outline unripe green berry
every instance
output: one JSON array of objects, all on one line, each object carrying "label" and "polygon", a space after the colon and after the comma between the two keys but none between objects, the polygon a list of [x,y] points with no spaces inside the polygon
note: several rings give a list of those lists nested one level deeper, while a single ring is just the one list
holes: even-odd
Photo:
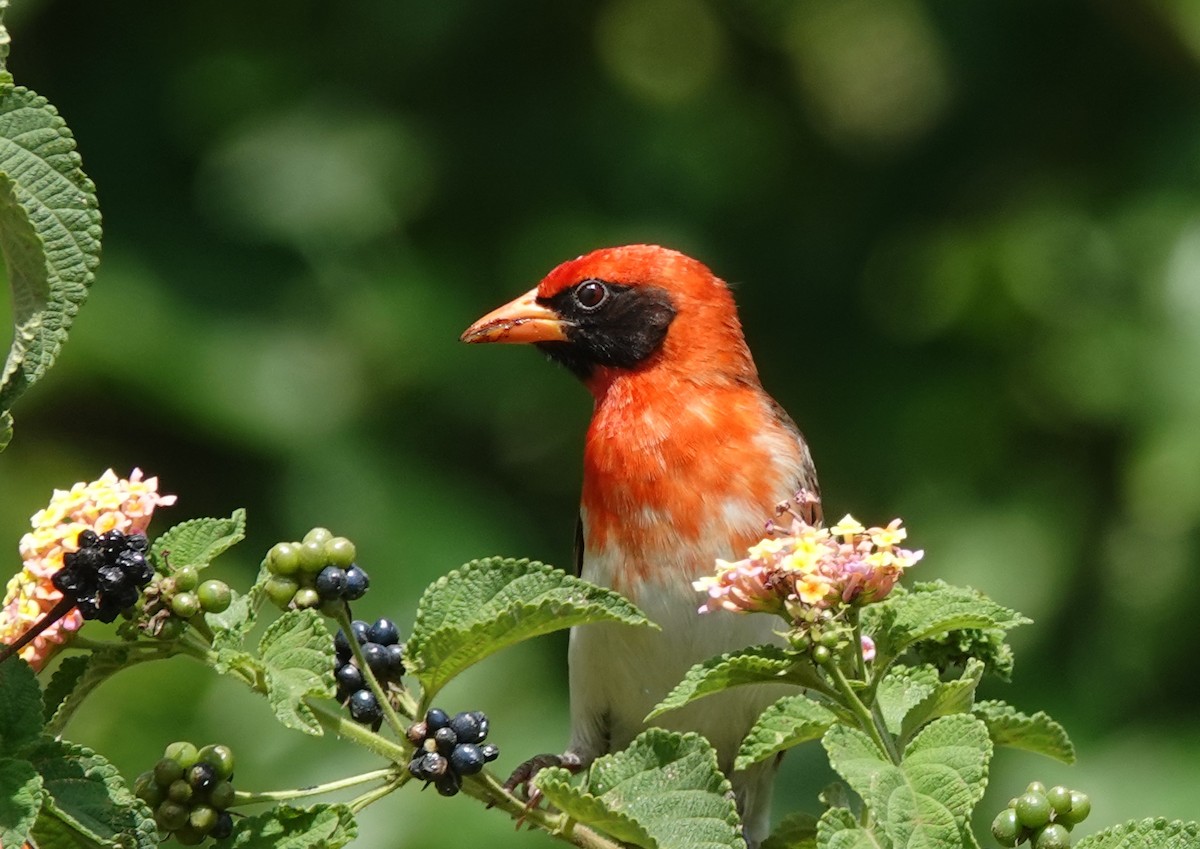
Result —
[{"label": "unripe green berry", "polygon": [[174,614],[182,619],[189,619],[196,615],[200,611],[201,607],[199,600],[195,594],[191,592],[179,592],[171,600],[171,609]]},{"label": "unripe green berry", "polygon": [[829,662],[832,656],[830,649],[827,646],[818,644],[812,648],[811,655],[814,662],[819,665],[823,665]]},{"label": "unripe green berry", "polygon": [[228,779],[217,783],[210,792],[209,799],[211,806],[219,811],[224,810],[231,806],[235,798],[235,791]]},{"label": "unripe green berry", "polygon": [[171,800],[185,805],[191,801],[193,794],[193,790],[188,782],[182,778],[171,783],[167,791],[167,797]]},{"label": "unripe green berry", "polygon": [[1071,805],[1070,810],[1058,816],[1058,820],[1065,825],[1072,826],[1081,822],[1087,818],[1091,811],[1091,804],[1090,799],[1086,794],[1079,791],[1072,790],[1070,794],[1071,798]]},{"label": "unripe green berry", "polygon": [[176,592],[189,592],[195,589],[199,581],[198,570],[192,566],[184,566],[175,571],[172,576],[174,580]]},{"label": "unripe green berry", "polygon": [[1025,793],[1035,793],[1043,795],[1046,795],[1047,789],[1043,782],[1037,781],[1032,781],[1027,787]]},{"label": "unripe green berry", "polygon": [[299,544],[291,542],[279,542],[269,550],[265,561],[268,570],[271,574],[279,576],[287,576],[295,574],[299,568]]},{"label": "unripe green berry", "polygon": [[323,542],[312,541],[303,543],[300,547],[299,554],[301,572],[308,575],[314,575],[319,572],[327,565]]},{"label": "unripe green berry", "polygon": [[1070,843],[1070,837],[1066,828],[1056,822],[1047,825],[1036,833],[1031,842],[1033,849],[1069,849]]},{"label": "unripe green berry", "polygon": [[320,545],[324,545],[329,540],[333,537],[332,532],[326,528],[318,526],[313,528],[306,533],[302,540],[302,543],[314,542]]},{"label": "unripe green berry", "polygon": [[228,780],[234,771],[234,756],[230,747],[218,744],[204,746],[199,752],[199,760],[209,764],[213,767],[218,780]]},{"label": "unripe green berry", "polygon": [[155,781],[162,787],[168,787],[175,781],[183,777],[185,769],[179,762],[169,758],[163,758],[158,761],[153,770]]},{"label": "unripe green berry", "polygon": [[189,814],[188,823],[191,827],[201,834],[206,835],[211,831],[216,824],[218,815],[216,811],[211,807],[206,805],[200,805],[193,808]]},{"label": "unripe green berry", "polygon": [[1015,810],[1006,807],[994,820],[991,829],[994,838],[1004,847],[1016,847],[1023,828],[1017,818]]},{"label": "unripe green berry", "polygon": [[153,771],[142,772],[134,781],[134,794],[152,808],[157,807],[166,797],[165,789],[156,782]]},{"label": "unripe green berry", "polygon": [[344,569],[348,568],[355,560],[357,555],[355,544],[345,537],[333,537],[324,543],[324,552],[326,563]]},{"label": "unripe green berry", "polygon": [[160,621],[157,630],[154,635],[157,639],[166,640],[174,640],[179,638],[187,628],[187,621],[175,617],[170,617]]},{"label": "unripe green berry", "polygon": [[184,826],[187,822],[189,811],[187,806],[168,799],[164,801],[156,808],[154,816],[157,825],[164,831],[175,831]]},{"label": "unripe green berry", "polygon": [[197,587],[196,594],[202,608],[208,613],[221,613],[229,607],[232,601],[232,593],[230,587],[224,582],[217,580],[207,580]]},{"label": "unripe green berry", "polygon": [[821,634],[820,641],[821,645],[825,646],[832,649],[837,646],[841,638],[840,634],[835,630],[826,630]]},{"label": "unripe green berry", "polygon": [[1050,821],[1051,809],[1049,802],[1043,793],[1033,792],[1027,792],[1018,798],[1014,811],[1021,824],[1032,829],[1037,829],[1043,827]]},{"label": "unripe green berry", "polygon": [[195,745],[188,741],[177,741],[168,745],[164,751],[164,758],[168,758],[174,760],[185,770],[195,764],[198,758],[199,750]]},{"label": "unripe green berry", "polygon": [[1047,799],[1057,815],[1061,815],[1069,811],[1072,805],[1070,790],[1062,785],[1056,785],[1046,792]]},{"label": "unripe green berry", "polygon": [[798,631],[794,631],[789,634],[788,639],[793,648],[799,651],[806,651],[811,645],[811,639],[807,632]]},{"label": "unripe green berry", "polygon": [[176,841],[183,845],[188,846],[198,845],[204,841],[206,835],[198,831],[191,827],[190,823],[185,823],[182,827],[174,831],[173,836]]},{"label": "unripe green berry", "polygon": [[294,593],[292,600],[292,605],[298,609],[318,608],[322,603],[320,596],[314,588],[308,587],[302,587]]},{"label": "unripe green berry", "polygon": [[264,591],[273,604],[282,609],[286,609],[291,602],[293,597],[299,588],[299,584],[293,578],[278,576],[274,576],[267,580],[264,586]]}]

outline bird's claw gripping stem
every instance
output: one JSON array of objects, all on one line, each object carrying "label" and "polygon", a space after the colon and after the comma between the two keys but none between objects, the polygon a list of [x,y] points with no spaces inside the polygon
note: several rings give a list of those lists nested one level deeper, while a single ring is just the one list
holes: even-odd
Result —
[{"label": "bird's claw gripping stem", "polygon": [[[536,774],[546,767],[560,767],[573,774],[580,772],[585,766],[583,760],[574,751],[561,754],[546,753],[533,756],[518,766],[504,783],[502,788],[507,792],[515,795],[518,788],[522,790],[521,795],[526,801],[526,812],[537,807],[542,800],[542,793],[530,784]],[[524,819],[523,815],[518,820],[518,828]]]}]

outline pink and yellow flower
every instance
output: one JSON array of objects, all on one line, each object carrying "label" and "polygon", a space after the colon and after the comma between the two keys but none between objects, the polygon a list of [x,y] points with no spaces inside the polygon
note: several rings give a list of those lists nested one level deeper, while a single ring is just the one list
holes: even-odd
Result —
[{"label": "pink and yellow flower", "polygon": [[716,573],[693,582],[695,589],[708,597],[700,612],[722,609],[740,612],[771,612],[793,620],[806,609],[826,609],[840,605],[862,605],[884,599],[904,572],[922,558],[923,552],[898,547],[908,534],[897,518],[884,527],[865,527],[848,514],[829,530],[810,523],[812,496],[802,492],[794,499],[799,510],[782,504],[780,513],[792,516],[790,526],[783,528],[777,520],[767,524],[770,536],[749,549],[747,558],[735,562],[717,561]]},{"label": "pink and yellow flower", "polygon": [[[81,530],[91,529],[100,534],[115,529],[127,534],[144,533],[156,507],[174,504],[177,496],[159,494],[157,477],[144,478],[140,469],[134,469],[127,479],[120,479],[111,469],[90,483],[78,482],[68,490],[55,490],[48,506],[31,516],[32,530],[20,539],[19,548],[24,568],[9,581],[0,614],[0,641],[11,644],[61,600],[62,594],[51,584],[51,578],[63,565],[63,555],[77,549],[76,541]],[[61,645],[68,641],[84,622],[78,611],[73,610],[45,630],[19,653],[39,670]]]}]

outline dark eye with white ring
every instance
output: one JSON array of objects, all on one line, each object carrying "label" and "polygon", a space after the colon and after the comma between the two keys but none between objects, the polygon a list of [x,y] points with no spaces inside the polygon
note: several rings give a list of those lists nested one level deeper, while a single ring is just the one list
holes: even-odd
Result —
[{"label": "dark eye with white ring", "polygon": [[602,282],[595,280],[585,280],[576,286],[573,291],[575,300],[581,308],[591,311],[600,307],[608,298],[609,290]]}]

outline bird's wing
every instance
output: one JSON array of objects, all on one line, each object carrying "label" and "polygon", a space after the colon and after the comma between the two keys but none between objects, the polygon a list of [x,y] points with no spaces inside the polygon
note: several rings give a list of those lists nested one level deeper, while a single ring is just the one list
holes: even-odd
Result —
[{"label": "bird's wing", "polygon": [[806,490],[817,498],[816,502],[810,505],[812,513],[804,518],[811,525],[819,525],[823,519],[820,488],[815,468],[807,442],[799,428],[791,417],[781,405],[771,397],[767,395],[773,413],[784,427],[794,436],[801,454],[801,470],[794,486],[794,491]]}]

